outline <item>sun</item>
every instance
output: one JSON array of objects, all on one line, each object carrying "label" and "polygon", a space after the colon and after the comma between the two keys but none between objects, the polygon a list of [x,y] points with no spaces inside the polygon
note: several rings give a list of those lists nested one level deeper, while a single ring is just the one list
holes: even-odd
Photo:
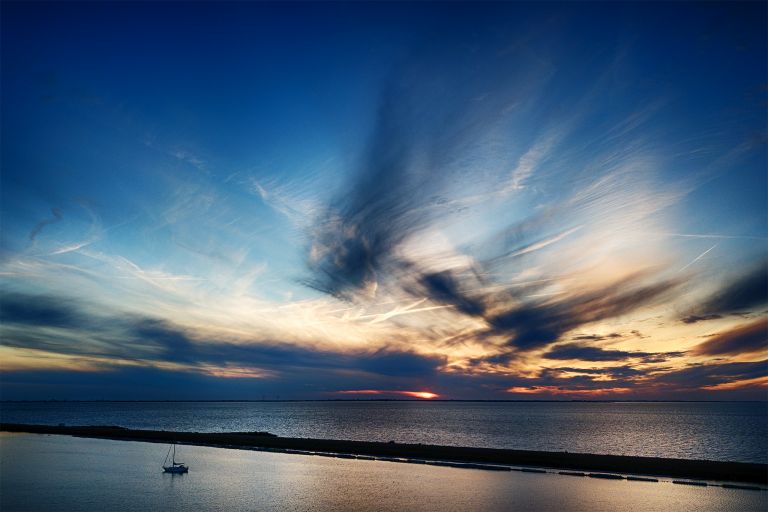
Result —
[{"label": "sun", "polygon": [[403,391],[402,394],[408,396],[415,397],[413,398],[428,399],[426,400],[433,399],[440,396],[436,393],[425,391]]}]

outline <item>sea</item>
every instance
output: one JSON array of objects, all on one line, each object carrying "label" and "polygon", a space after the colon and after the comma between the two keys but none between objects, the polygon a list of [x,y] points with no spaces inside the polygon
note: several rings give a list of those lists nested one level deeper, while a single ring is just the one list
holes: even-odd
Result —
[{"label": "sea", "polygon": [[283,436],[309,438],[359,440],[515,449],[768,463],[768,402],[494,402],[425,401],[259,401],[251,402],[0,402],[0,421],[9,423],[84,425],[108,425],[139,429],[209,432],[239,432],[264,431]]}]

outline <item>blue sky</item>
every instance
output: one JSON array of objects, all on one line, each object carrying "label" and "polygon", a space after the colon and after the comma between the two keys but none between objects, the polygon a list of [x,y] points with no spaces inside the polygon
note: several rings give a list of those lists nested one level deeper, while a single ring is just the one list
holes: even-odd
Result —
[{"label": "blue sky", "polygon": [[[766,6],[759,3],[483,4],[441,3],[4,3],[2,7],[2,168],[0,258],[3,398],[261,398],[411,397],[414,391],[449,398],[761,398],[766,390],[766,242],[768,235],[766,156]],[[161,390],[145,381],[168,382]]]}]

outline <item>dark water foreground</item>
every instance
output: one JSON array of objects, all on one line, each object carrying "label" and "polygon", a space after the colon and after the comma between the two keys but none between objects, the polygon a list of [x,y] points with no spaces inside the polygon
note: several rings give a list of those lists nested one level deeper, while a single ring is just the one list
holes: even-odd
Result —
[{"label": "dark water foreground", "polygon": [[[498,470],[511,470],[507,465],[520,466],[558,468],[571,471],[626,473],[637,475],[653,475],[689,479],[695,479],[768,485],[768,465],[751,463],[590,454],[429,445],[280,437],[264,432],[204,433],[125,429],[121,427],[32,425],[1,423],[1,431],[67,435],[73,436],[151,442],[177,442],[195,445],[250,449],[272,449],[330,453],[340,456],[366,456],[410,459],[421,462],[429,461],[434,464],[446,461],[475,464],[502,465]],[[589,475],[595,477],[623,479],[622,475]]]},{"label": "dark water foreground", "polygon": [[551,471],[545,474],[515,471],[486,471],[419,464],[404,464],[383,460],[367,460],[179,444],[176,455],[191,467],[188,475],[163,474],[161,465],[169,447],[160,444],[52,435],[0,432],[0,510],[11,512],[62,511],[75,512],[131,512],[149,510],[219,511],[255,511],[338,512],[374,510],[380,512],[462,512],[471,511],[498,512],[514,510],[529,512],[668,512],[672,510],[706,512],[768,510],[768,492],[709,486],[677,485],[661,477],[658,482],[578,478]]}]

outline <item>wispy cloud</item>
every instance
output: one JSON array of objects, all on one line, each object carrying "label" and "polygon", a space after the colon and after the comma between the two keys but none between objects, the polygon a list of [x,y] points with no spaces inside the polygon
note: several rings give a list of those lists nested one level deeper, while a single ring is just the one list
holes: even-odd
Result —
[{"label": "wispy cloud", "polygon": [[29,233],[28,237],[31,242],[34,242],[36,238],[45,227],[49,225],[54,224],[62,220],[63,216],[61,209],[57,208],[52,208],[51,211],[53,218],[43,220],[37,223],[33,229]]}]

